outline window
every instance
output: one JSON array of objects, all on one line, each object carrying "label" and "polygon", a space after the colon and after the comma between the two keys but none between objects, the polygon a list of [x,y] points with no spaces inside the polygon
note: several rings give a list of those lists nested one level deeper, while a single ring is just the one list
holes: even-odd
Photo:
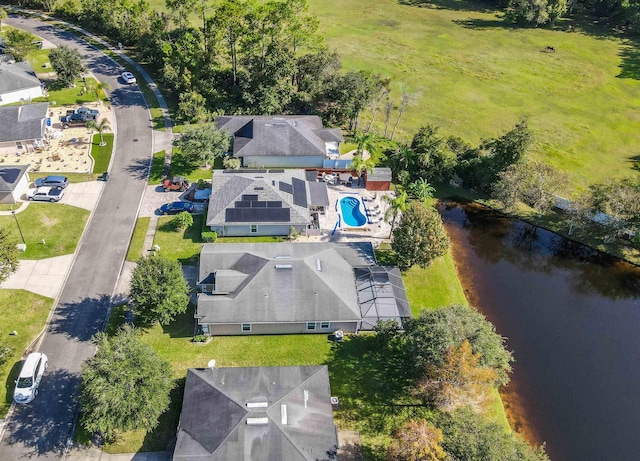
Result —
[{"label": "window", "polygon": [[241,323],[241,328],[242,332],[251,332],[252,330],[251,324],[249,323],[243,323],[242,325]]},{"label": "window", "polygon": [[327,330],[331,329],[330,328],[330,322],[321,322],[320,325],[320,329]]},{"label": "window", "polygon": [[306,325],[306,329],[309,331],[316,330],[316,323],[314,322],[307,322]]},{"label": "window", "polygon": [[258,231],[258,226],[254,224],[253,224],[251,225],[250,226],[250,233],[257,233]]}]

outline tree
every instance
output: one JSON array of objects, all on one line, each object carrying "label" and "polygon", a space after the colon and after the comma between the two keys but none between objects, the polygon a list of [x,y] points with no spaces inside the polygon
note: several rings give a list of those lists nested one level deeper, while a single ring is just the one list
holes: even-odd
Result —
[{"label": "tree", "polygon": [[388,204],[384,217],[385,223],[391,221],[390,232],[390,238],[393,233],[394,228],[397,217],[403,213],[406,210],[408,205],[407,201],[408,197],[406,191],[396,191],[395,195],[393,196],[384,195],[383,198]]},{"label": "tree", "polygon": [[189,91],[189,92],[180,93],[178,109],[178,117],[183,121],[191,123],[205,123],[211,121],[211,115],[206,108],[206,101],[204,97],[196,91]]},{"label": "tree", "polygon": [[401,100],[397,118],[391,132],[390,139],[393,140],[397,128],[404,113],[406,109],[409,105],[413,105],[416,101],[421,95],[419,92],[413,93],[409,93],[407,87],[403,85],[402,89]]},{"label": "tree", "polygon": [[224,156],[223,161],[223,165],[225,169],[231,169],[233,170],[238,169],[241,167],[241,163],[239,159],[232,156]]},{"label": "tree", "polygon": [[588,193],[582,193],[573,199],[568,207],[565,211],[565,222],[569,225],[568,234],[570,237],[576,227],[581,227],[590,221],[592,203],[591,205],[590,197]]},{"label": "tree", "polygon": [[444,437],[442,447],[448,455],[449,459],[459,461],[498,460],[503,461],[549,461],[543,447],[533,448],[516,433],[505,431],[503,427],[468,409],[463,409],[450,413],[438,413],[439,420],[436,425],[442,430]]},{"label": "tree", "polygon": [[432,125],[427,125],[420,128],[412,139],[410,146],[412,152],[412,165],[409,169],[413,179],[422,177],[429,181],[448,179],[457,162],[456,155],[450,148],[451,144],[458,140],[455,138],[444,139],[437,134],[438,128]]},{"label": "tree", "polygon": [[435,258],[445,255],[449,247],[449,240],[445,232],[440,215],[434,208],[422,202],[412,201],[402,214],[401,222],[393,232],[392,248],[397,256],[397,264],[404,271],[416,264],[426,268]]},{"label": "tree", "polygon": [[82,365],[82,379],[80,391],[81,417],[81,425],[91,433],[101,433],[109,440],[113,440],[118,432],[140,429],[151,430],[157,426],[159,417],[169,406],[169,393],[172,387],[172,381],[169,373],[170,365],[156,354],[152,347],[141,340],[138,330],[129,326],[121,328],[115,336],[110,337],[102,331],[93,338],[97,348],[96,355]]},{"label": "tree", "polygon": [[387,452],[387,461],[438,461],[446,458],[446,454],[441,445],[444,439],[442,431],[425,420],[411,420],[397,430]]},{"label": "tree", "polygon": [[408,320],[404,323],[407,355],[411,358],[415,368],[416,376],[423,376],[429,366],[441,366],[445,361],[446,352],[452,347],[457,347],[467,339],[470,344],[474,354],[479,354],[479,366],[493,368],[497,374],[496,385],[508,384],[513,356],[504,346],[504,338],[497,334],[493,325],[481,314],[472,307],[458,305],[454,305],[433,310],[422,310],[419,316]]},{"label": "tree", "polygon": [[604,213],[608,218],[598,220],[605,228],[607,233],[605,243],[613,238],[618,236],[627,231],[636,231],[640,229],[640,182],[636,179],[625,179],[618,181],[609,181],[590,186],[590,202],[593,212]]},{"label": "tree", "polygon": [[408,193],[411,197],[411,198],[426,202],[432,198],[435,192],[435,188],[428,183],[424,178],[419,178],[413,182],[407,187]]},{"label": "tree", "polygon": [[130,290],[130,297],[136,313],[137,321],[145,325],[150,325],[157,321],[162,325],[166,325],[174,320],[175,316],[186,311],[189,301],[189,287],[185,279],[179,262],[159,256],[140,259],[132,275]]},{"label": "tree", "polygon": [[97,83],[89,86],[87,91],[92,92],[96,99],[96,104],[99,105],[103,97],[106,98],[107,96],[106,91],[111,89],[110,85],[106,82],[97,82]]},{"label": "tree", "polygon": [[171,221],[177,230],[181,230],[186,229],[192,226],[194,221],[192,214],[186,211],[184,211],[177,214]]},{"label": "tree", "polygon": [[536,26],[549,23],[548,4],[547,0],[510,0],[508,14],[504,16],[509,21],[524,25],[532,25]]},{"label": "tree", "polygon": [[18,250],[14,241],[12,241],[6,229],[4,228],[0,228],[0,283],[6,280],[10,274],[16,271],[19,267]]},{"label": "tree", "polygon": [[99,146],[106,146],[106,142],[104,141],[103,136],[104,131],[110,131],[111,127],[109,122],[107,118],[102,118],[98,124],[95,120],[90,120],[86,122],[87,128],[94,129],[99,133],[100,137],[100,141]]},{"label": "tree", "polygon": [[525,203],[535,209],[540,217],[551,209],[556,201],[555,194],[564,182],[563,175],[548,164],[534,161],[515,163],[498,175],[499,180],[494,186],[492,197],[501,202],[508,211],[514,209],[518,201]]},{"label": "tree", "polygon": [[29,32],[14,28],[11,28],[3,32],[5,45],[5,53],[10,54],[14,57],[16,61],[23,61],[28,53],[34,49],[34,43],[37,39],[36,36]]},{"label": "tree", "polygon": [[459,346],[451,346],[447,351],[442,364],[429,366],[426,375],[419,383],[415,392],[422,400],[433,404],[442,411],[452,411],[464,407],[470,407],[479,412],[486,401],[492,387],[497,380],[497,373],[493,368],[479,366],[480,354],[474,354],[468,340],[464,340]]},{"label": "tree", "polygon": [[75,81],[85,70],[80,53],[76,50],[63,45],[57,48],[52,49],[49,54],[49,59],[53,68],[56,72],[58,80],[66,86],[71,86]]},{"label": "tree", "polygon": [[230,143],[230,139],[227,133],[218,130],[213,123],[206,123],[188,128],[184,133],[173,141],[173,146],[181,151],[184,156],[190,161],[207,165],[214,162],[215,158],[219,157],[228,151]]},{"label": "tree", "polygon": [[2,21],[7,19],[8,17],[6,10],[4,8],[0,8],[0,32],[2,29]]}]

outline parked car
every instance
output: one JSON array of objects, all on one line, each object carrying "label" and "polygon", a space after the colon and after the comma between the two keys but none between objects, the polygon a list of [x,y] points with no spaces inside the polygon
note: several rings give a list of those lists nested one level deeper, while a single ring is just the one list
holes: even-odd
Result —
[{"label": "parked car", "polygon": [[36,189],[32,189],[27,192],[27,199],[33,201],[39,201],[58,202],[63,196],[65,192],[61,189],[53,188],[48,186],[44,186]]},{"label": "parked car", "polygon": [[163,189],[165,192],[172,191],[186,191],[190,186],[189,181],[182,177],[177,176],[170,179],[168,178],[163,181]]},{"label": "parked car", "polygon": [[164,204],[160,207],[160,211],[162,215],[171,214],[176,214],[185,211],[191,213],[194,211],[194,204],[187,202],[178,201]]},{"label": "parked car", "polygon": [[48,366],[48,359],[46,355],[41,353],[36,352],[30,354],[24,362],[18,378],[15,382],[15,386],[13,398],[16,403],[25,404],[34,400],[38,393],[38,387],[44,372]]},{"label": "parked car", "polygon": [[124,82],[128,84],[135,84],[136,82],[136,77],[130,72],[126,71],[122,73],[121,76]]},{"label": "parked car", "polygon": [[35,179],[35,186],[37,187],[47,186],[59,189],[65,189],[68,185],[68,178],[63,176],[55,175],[43,177]]},{"label": "parked car", "polygon": [[60,117],[60,122],[63,124],[63,128],[69,128],[70,125],[75,124],[84,124],[88,121],[93,120],[97,120],[100,114],[98,110],[86,108],[87,107],[81,107],[74,111],[68,111],[67,115]]}]

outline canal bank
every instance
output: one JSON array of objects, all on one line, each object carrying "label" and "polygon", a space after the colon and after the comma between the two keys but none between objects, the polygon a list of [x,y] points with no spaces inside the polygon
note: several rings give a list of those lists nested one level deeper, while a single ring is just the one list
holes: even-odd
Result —
[{"label": "canal bank", "polygon": [[548,453],[554,461],[567,460],[635,459],[640,443],[627,433],[640,423],[640,399],[635,391],[640,384],[640,367],[635,359],[640,346],[637,333],[640,323],[638,300],[640,272],[637,268],[545,231],[478,206],[451,204],[440,207],[452,244],[452,251],[467,298],[495,324],[498,332],[508,338],[508,347],[516,352],[512,382],[503,394],[513,428],[522,431],[535,442],[546,441]]}]

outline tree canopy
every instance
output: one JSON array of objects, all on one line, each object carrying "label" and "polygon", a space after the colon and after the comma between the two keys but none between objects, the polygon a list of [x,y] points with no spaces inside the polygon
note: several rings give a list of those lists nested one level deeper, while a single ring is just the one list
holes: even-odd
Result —
[{"label": "tree canopy", "polygon": [[429,366],[441,366],[445,363],[446,352],[453,347],[459,347],[465,340],[469,341],[474,354],[479,354],[478,364],[482,367],[491,367],[497,372],[495,385],[506,384],[509,380],[510,364],[513,360],[513,355],[504,346],[505,339],[496,333],[494,326],[481,314],[470,306],[454,305],[433,310],[422,310],[419,316],[405,322],[405,333],[409,354],[412,358],[418,375],[423,375],[427,370]]},{"label": "tree canopy", "polygon": [[16,61],[23,61],[28,53],[34,49],[34,43],[37,37],[29,32],[14,28],[13,28],[3,30],[3,37],[5,44],[5,53],[10,54],[14,57]]},{"label": "tree canopy", "polygon": [[412,201],[404,211],[399,225],[393,232],[392,248],[397,256],[397,264],[403,271],[416,264],[426,268],[435,258],[442,256],[449,250],[449,240],[445,232],[440,215],[434,208],[422,202]]},{"label": "tree canopy", "polygon": [[85,429],[92,433],[101,433],[108,439],[113,439],[118,432],[140,429],[150,430],[157,426],[159,417],[169,405],[169,393],[173,385],[168,369],[170,365],[160,358],[150,345],[143,343],[137,330],[129,326],[125,326],[112,338],[102,332],[98,333],[94,340],[98,349],[95,356],[83,364],[80,394],[81,414],[80,422]]},{"label": "tree canopy", "polygon": [[205,123],[198,125],[194,125],[190,127],[183,133],[174,139],[173,146],[181,151],[185,158],[192,162],[202,164],[212,164],[216,158],[221,156],[228,151],[230,143],[230,138],[228,134],[217,129],[214,123]]},{"label": "tree canopy", "polygon": [[443,436],[442,431],[425,420],[412,420],[396,430],[387,454],[387,461],[438,461],[446,458],[446,454],[442,448],[441,444],[443,440]]},{"label": "tree canopy", "polygon": [[16,246],[16,242],[9,236],[8,231],[4,228],[0,228],[0,282],[4,281],[9,277],[11,273],[15,272],[19,267],[18,250]]},{"label": "tree canopy", "polygon": [[56,72],[58,80],[66,86],[73,84],[74,82],[85,70],[80,53],[76,50],[63,45],[57,48],[52,49],[49,53],[49,59],[53,68]]},{"label": "tree canopy", "polygon": [[136,315],[137,322],[146,325],[152,324],[156,321],[163,325],[170,323],[176,315],[186,311],[189,301],[189,287],[184,277],[180,262],[159,256],[153,256],[139,260],[133,272],[131,281],[130,296]]}]

